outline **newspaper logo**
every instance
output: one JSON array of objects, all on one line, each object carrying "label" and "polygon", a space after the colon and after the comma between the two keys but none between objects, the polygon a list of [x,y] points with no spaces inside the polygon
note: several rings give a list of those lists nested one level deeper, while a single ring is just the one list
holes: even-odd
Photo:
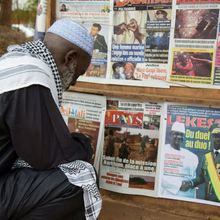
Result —
[{"label": "newspaper logo", "polygon": [[115,0],[114,5],[116,7],[124,7],[128,5],[139,5],[144,4],[142,5],[151,4],[165,4],[172,3],[172,0]]},{"label": "newspaper logo", "polygon": [[117,111],[108,111],[106,112],[105,125],[107,126],[124,127],[129,127],[142,128],[143,124],[143,112],[135,112]]}]

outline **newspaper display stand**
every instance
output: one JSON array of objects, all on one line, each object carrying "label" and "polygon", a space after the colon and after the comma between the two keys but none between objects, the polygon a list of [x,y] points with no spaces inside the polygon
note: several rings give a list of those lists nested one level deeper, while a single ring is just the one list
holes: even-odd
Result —
[{"label": "newspaper display stand", "polygon": [[[220,215],[219,207],[210,205],[174,200],[141,196],[129,195],[111,192],[106,190],[102,190],[103,200],[103,207],[99,220],[121,219],[132,220],[141,219],[145,220],[150,219],[154,220],[158,219],[171,220],[184,220],[203,219],[218,220]],[[220,106],[220,93],[218,89],[200,88],[193,88],[189,86],[179,87],[172,86],[172,82],[169,88],[164,88],[140,87],[121,85],[100,84],[85,82],[77,82],[75,86],[70,88],[70,91],[85,93],[108,96],[122,98],[128,98],[143,101],[163,101],[193,104],[203,104],[207,106]],[[48,0],[48,6],[46,26],[48,27],[56,18],[56,1],[52,0]]]}]

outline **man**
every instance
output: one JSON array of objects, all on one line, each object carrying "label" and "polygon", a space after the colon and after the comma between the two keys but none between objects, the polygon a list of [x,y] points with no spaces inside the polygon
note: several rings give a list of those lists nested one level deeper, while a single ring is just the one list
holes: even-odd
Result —
[{"label": "man", "polygon": [[202,160],[202,163],[201,168],[199,171],[199,175],[188,184],[192,184],[190,188],[196,187],[203,183],[205,183],[204,194],[204,199],[207,200],[211,201],[218,202],[220,201],[220,193],[219,189],[220,183],[219,177],[220,179],[220,123],[215,123],[211,126],[210,130],[211,134],[213,149],[213,150],[205,154]]},{"label": "man", "polygon": [[124,138],[123,142],[122,142],[120,147],[119,150],[119,159],[120,157],[123,161],[123,159],[128,159],[128,157],[130,153],[130,149],[128,144],[126,138]]},{"label": "man", "polygon": [[[128,23],[123,22],[117,25],[114,25],[113,30],[114,35],[124,35],[120,37],[120,38],[116,37],[117,38],[112,40],[119,44],[119,42],[120,41],[120,43],[128,43],[136,44],[137,43],[142,44],[142,42],[144,38],[144,34],[141,33],[139,29],[141,29],[140,28],[136,19],[135,18],[131,18]],[[118,41],[117,39],[119,39],[122,38]]]},{"label": "man", "polygon": [[166,144],[164,147],[164,161],[163,174],[161,183],[162,191],[161,190],[162,195],[169,196],[187,197],[191,198],[195,197],[195,190],[191,189],[189,190],[186,188],[189,180],[193,179],[196,175],[196,170],[198,163],[198,159],[196,155],[188,150],[181,147],[183,143],[185,132],[185,124],[178,122],[174,122],[171,129],[171,139],[170,144]]},{"label": "man", "polygon": [[135,37],[134,42],[136,39],[138,43],[142,44],[142,42],[144,38],[144,34],[141,33],[139,29],[141,28],[139,26],[136,19],[132,18],[127,25],[128,30],[132,31],[134,35],[134,39]]},{"label": "man", "polygon": [[144,135],[140,144],[140,154],[143,154],[144,155],[146,151],[149,147],[150,143],[150,139],[148,135],[145,135],[145,137]]},{"label": "man", "polygon": [[124,169],[126,164],[125,158],[127,161],[130,154],[130,148],[127,142],[126,138],[124,138],[122,143],[121,144],[120,149],[119,147],[119,152],[118,157],[122,159],[123,167]]},{"label": "man", "polygon": [[125,72],[124,70],[125,78],[128,80],[135,80],[134,73],[136,64],[134,63],[129,63],[129,62],[124,65]]},{"label": "man", "polygon": [[182,54],[178,54],[177,58],[177,62],[175,62],[175,67],[176,71],[178,74],[178,75],[195,76],[196,76],[196,72],[195,72],[193,63],[191,58],[187,55]]},{"label": "man", "polygon": [[115,155],[115,143],[114,130],[110,129],[109,132],[108,136],[106,136],[106,143],[105,156],[107,156],[114,157]]},{"label": "man", "polygon": [[[76,220],[97,219],[101,206],[101,197],[97,189],[95,171],[89,163],[92,155],[90,143],[84,135],[78,133],[70,134],[58,108],[62,100],[62,91],[67,89],[76,82],[77,78],[85,72],[90,62],[93,48],[93,40],[88,32],[83,27],[69,19],[63,19],[55,22],[47,31],[44,42],[38,41],[9,47],[7,52],[0,60],[0,220],[24,220],[28,219],[35,220],[64,220],[72,219]],[[15,167],[11,170],[13,162]],[[21,158],[15,162],[18,157]]]},{"label": "man", "polygon": [[126,23],[124,22],[118,25],[114,25],[113,29],[113,33],[116,35],[122,35],[124,32],[128,31],[128,28]]},{"label": "man", "polygon": [[125,79],[124,68],[124,63],[120,62],[116,63],[115,62],[112,66],[113,73],[112,76],[113,79]]},{"label": "man", "polygon": [[62,4],[61,7],[60,11],[65,12],[67,11],[67,8],[65,4]]},{"label": "man", "polygon": [[164,10],[160,9],[158,10],[156,10],[155,14],[154,14],[157,21],[163,21],[168,20],[167,15],[168,17],[168,13]]},{"label": "man", "polygon": [[99,34],[99,31],[100,33],[102,27],[101,26],[100,24],[96,23],[94,23],[91,28],[90,35],[91,33],[91,35],[94,39],[94,50],[97,50],[98,52],[107,53],[107,46],[104,36]]}]

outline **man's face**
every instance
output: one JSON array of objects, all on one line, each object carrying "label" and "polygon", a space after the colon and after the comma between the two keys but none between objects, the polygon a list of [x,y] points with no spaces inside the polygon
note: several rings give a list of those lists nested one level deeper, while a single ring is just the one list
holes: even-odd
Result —
[{"label": "man's face", "polygon": [[214,150],[215,149],[217,150],[220,149],[220,133],[215,133],[217,134],[212,134],[212,138]]},{"label": "man's face", "polygon": [[99,32],[98,27],[96,27],[92,26],[91,29],[90,33],[94,38],[98,33]]},{"label": "man's face", "polygon": [[132,64],[128,63],[125,65],[125,71],[126,79],[131,79],[133,77],[134,71],[134,66]]},{"label": "man's face", "polygon": [[124,72],[124,68],[122,66],[118,66],[115,68],[115,72],[119,74],[123,74]]},{"label": "man's face", "polygon": [[71,63],[66,66],[65,65],[59,68],[61,81],[63,91],[67,90],[70,86],[75,84],[80,75],[83,75],[86,71],[90,63],[90,60],[92,59],[84,59],[82,62],[78,63],[76,61],[75,65],[72,63]]},{"label": "man's face", "polygon": [[65,70],[64,69],[61,75],[60,73],[61,82],[63,91],[67,90],[70,86],[71,85],[75,83],[77,78],[76,77],[77,73],[76,75],[76,66],[71,65],[73,66],[71,67],[66,67]]},{"label": "man's face", "polygon": [[183,141],[184,135],[183,133],[175,131],[172,131],[171,134],[171,146],[176,149],[179,150]]},{"label": "man's face", "polygon": [[162,20],[164,17],[163,13],[161,11],[157,11],[155,14],[156,19],[158,20]]}]

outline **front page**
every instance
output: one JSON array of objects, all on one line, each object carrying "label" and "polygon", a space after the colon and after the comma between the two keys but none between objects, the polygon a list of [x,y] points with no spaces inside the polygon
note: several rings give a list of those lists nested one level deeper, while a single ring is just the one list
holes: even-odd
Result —
[{"label": "front page", "polygon": [[102,83],[105,82],[107,70],[107,55],[109,50],[108,48],[109,28],[109,24],[110,0],[94,0],[96,1],[90,0],[85,1],[83,0],[75,0],[77,1],[71,0],[67,1],[59,0],[57,3],[57,18],[70,18],[77,22],[81,24],[87,29],[94,39],[94,46],[91,64],[84,75],[79,77],[79,81],[83,81],[98,82]]},{"label": "front page", "polygon": [[[167,106],[167,114],[164,120],[164,127],[163,138],[161,142],[160,169],[159,192],[159,196],[167,198],[191,201],[215,205],[219,205],[219,183],[216,179],[219,181],[220,176],[219,172],[220,162],[220,157],[213,156],[215,149],[218,149],[220,145],[220,131],[219,127],[220,117],[220,109],[202,106],[196,106],[176,104],[169,103]],[[213,163],[212,170],[210,173],[209,165]]]},{"label": "front page", "polygon": [[108,72],[108,78],[111,78],[110,83],[142,86],[167,87],[166,83],[168,72],[168,57],[170,34],[172,6],[172,1],[160,1],[160,4],[156,1],[124,1],[114,1],[113,13],[112,20],[113,22],[111,54],[111,65]]},{"label": "front page", "polygon": [[178,0],[173,2],[173,20],[171,38],[172,45],[170,52],[170,81],[174,83],[188,86],[206,88],[218,88],[218,83],[215,79],[215,75],[218,70],[215,67],[217,39],[219,19],[219,15],[220,1],[206,1],[196,0],[192,1]]},{"label": "front page", "polygon": [[93,150],[93,156],[92,161],[98,172],[99,164],[100,152],[100,148],[102,140],[104,125],[104,118],[106,106],[106,98],[102,96],[94,95],[69,92],[65,92],[63,95],[63,100],[61,108],[61,112],[65,121],[69,128],[70,132],[77,132],[82,133],[90,139]]},{"label": "front page", "polygon": [[79,77],[78,81],[97,83],[139,86],[160,87],[168,88],[167,78],[169,69],[168,64],[168,56],[170,36],[172,5],[172,0],[157,1],[153,0],[143,1],[131,1],[123,0],[119,1],[99,0],[88,0],[86,1],[82,0],[70,1],[58,0],[56,14],[57,19],[64,18],[70,18],[86,27],[94,38],[94,49],[91,63],[85,74]]},{"label": "front page", "polygon": [[157,168],[157,155],[159,144],[160,118],[161,118],[162,104],[135,101],[119,99],[109,99],[107,101],[107,109],[105,119],[105,135],[102,155],[100,167],[100,187],[109,190],[122,193],[153,196],[156,196],[156,186],[157,180],[156,176]]}]

